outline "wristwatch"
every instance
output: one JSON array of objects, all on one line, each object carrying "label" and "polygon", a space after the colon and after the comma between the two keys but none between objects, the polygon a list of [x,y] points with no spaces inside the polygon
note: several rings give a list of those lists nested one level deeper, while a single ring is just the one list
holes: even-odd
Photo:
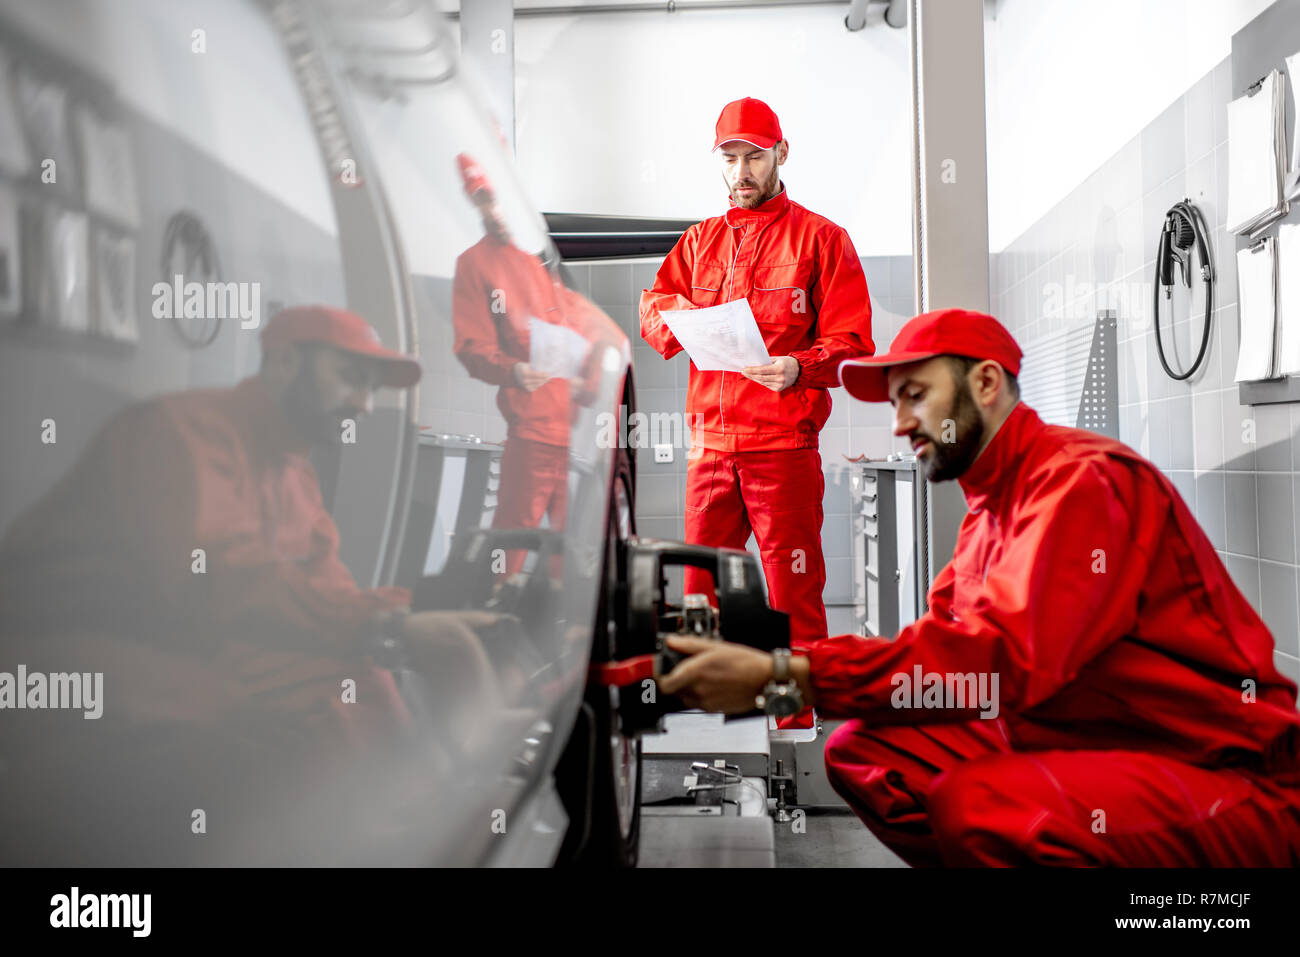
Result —
[{"label": "wristwatch", "polygon": [[797,684],[790,674],[791,651],[787,647],[772,651],[773,665],[773,678],[765,686],[763,692],[756,697],[756,707],[775,717],[784,717],[798,713],[803,707],[802,695]]}]

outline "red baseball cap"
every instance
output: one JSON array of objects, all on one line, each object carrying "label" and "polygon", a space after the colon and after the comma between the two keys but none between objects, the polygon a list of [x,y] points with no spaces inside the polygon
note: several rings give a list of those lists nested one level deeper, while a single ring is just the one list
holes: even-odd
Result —
[{"label": "red baseball cap", "polygon": [[457,157],[458,168],[462,178],[465,194],[471,197],[479,190],[485,190],[492,194],[493,191],[491,185],[481,165],[467,153],[460,153]]},{"label": "red baseball cap", "polygon": [[321,305],[310,305],[287,308],[276,313],[261,331],[263,349],[288,343],[305,342],[326,344],[344,351],[379,360],[384,376],[383,385],[395,388],[407,388],[417,383],[423,374],[419,362],[407,355],[384,347],[377,332],[364,318],[347,310]]},{"label": "red baseball cap", "polygon": [[774,111],[765,103],[757,99],[747,97],[730,103],[723,108],[715,127],[716,137],[713,151],[728,141],[741,140],[766,151],[784,139],[778,119]]},{"label": "red baseball cap", "polygon": [[862,359],[845,360],[839,367],[841,382],[853,397],[870,402],[889,401],[887,367],[920,361],[942,355],[954,355],[998,362],[1010,375],[1019,375],[1022,352],[1010,333],[993,316],[964,309],[950,308],[918,315],[905,323],[891,344],[890,352]]}]

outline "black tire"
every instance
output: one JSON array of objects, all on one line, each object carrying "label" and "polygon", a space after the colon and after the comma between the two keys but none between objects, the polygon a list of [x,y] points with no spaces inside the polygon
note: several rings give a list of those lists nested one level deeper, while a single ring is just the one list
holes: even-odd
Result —
[{"label": "black tire", "polygon": [[[635,867],[638,858],[642,781],[640,736],[625,737],[621,732],[616,690],[589,683],[575,726],[556,769],[557,788],[571,822],[556,865],[600,869]],[[593,662],[604,662],[613,654],[611,625],[624,607],[620,585],[625,584],[626,569],[619,543],[632,533],[634,465],[625,450],[619,450],[615,465],[609,515],[606,527],[604,579],[593,629]]]}]

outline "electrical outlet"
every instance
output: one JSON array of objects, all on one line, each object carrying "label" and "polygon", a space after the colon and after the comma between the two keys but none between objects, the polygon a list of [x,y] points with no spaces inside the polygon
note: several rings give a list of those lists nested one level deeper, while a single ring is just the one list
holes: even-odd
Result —
[{"label": "electrical outlet", "polygon": [[673,460],[673,449],[672,444],[662,443],[654,445],[654,459],[656,463],[671,463]]}]

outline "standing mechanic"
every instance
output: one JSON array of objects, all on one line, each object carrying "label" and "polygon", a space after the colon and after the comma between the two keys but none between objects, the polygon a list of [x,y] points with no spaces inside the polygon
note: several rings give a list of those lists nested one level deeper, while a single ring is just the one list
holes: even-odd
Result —
[{"label": "standing mechanic", "polygon": [[[566,519],[572,410],[569,380],[530,366],[530,320],[565,325],[565,289],[537,257],[515,246],[502,216],[492,186],[480,164],[465,153],[457,159],[466,195],[479,209],[486,235],[457,258],[453,288],[454,353],[472,377],[498,386],[497,403],[508,429],[501,462],[501,481],[494,523],[495,528],[536,528],[546,516],[552,529],[563,528]],[[508,573],[518,572],[528,553],[514,549],[509,556]]]},{"label": "standing mechanic", "polygon": [[[871,308],[865,275],[845,229],[791,201],[778,174],[790,151],[775,113],[761,100],[746,98],[727,104],[717,122],[714,150],[721,153],[723,177],[730,195],[730,210],[689,228],[664,262],[640,304],[642,337],[667,359],[683,350],[660,316],[661,310],[691,309],[747,298],[773,362],[737,373],[691,369],[687,403],[696,455],[688,467],[684,533],[687,543],[744,549],[752,530],[759,545],[771,606],[791,615],[791,644],[801,651],[828,634],[822,595],[826,576],[820,536],[824,485],[818,435],[831,410],[828,388],[838,385],[837,370],[841,361],[874,353],[870,332]],[[707,572],[687,568],[686,592],[709,591]]]},{"label": "standing mechanic", "polygon": [[844,385],[856,397],[895,405],[895,434],[909,438],[930,481],[959,480],[969,505],[953,558],[931,586],[928,612],[892,639],[842,635],[786,662],[738,645],[672,639],[675,649],[694,654],[660,682],[663,690],[715,711],[747,711],[777,670],[794,679],[803,698],[828,716],[851,718],[826,743],[827,770],[838,792],[880,839],[913,865],[1028,864],[1158,866],[1247,866],[1300,864],[1300,726],[1295,686],[1273,666],[1273,637],[1230,578],[1207,538],[1168,479],[1124,444],[1087,431],[1044,424],[1017,396],[1021,351],[1003,327],[988,315],[951,309],[918,316],[904,326],[887,355],[843,365]]}]

